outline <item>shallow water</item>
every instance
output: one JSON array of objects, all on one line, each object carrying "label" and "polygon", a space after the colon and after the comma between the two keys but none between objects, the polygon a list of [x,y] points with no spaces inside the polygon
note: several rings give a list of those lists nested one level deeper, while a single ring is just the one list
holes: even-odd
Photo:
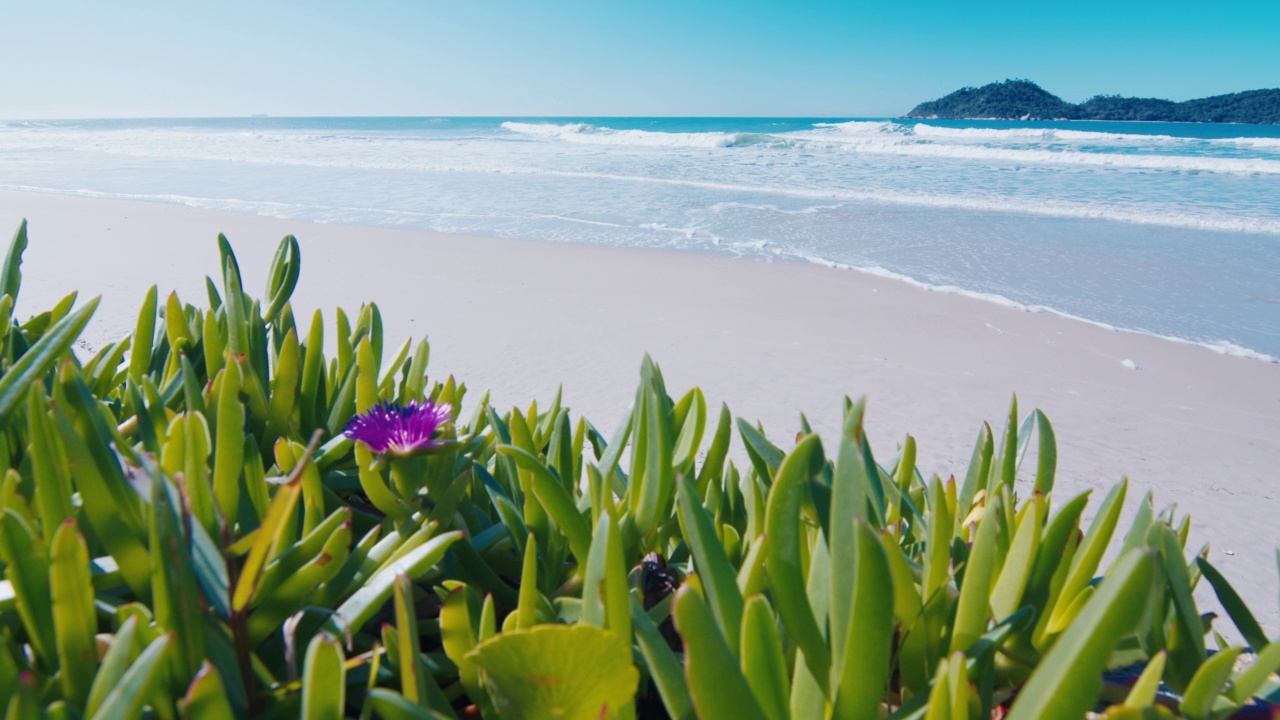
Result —
[{"label": "shallow water", "polygon": [[254,118],[250,119],[0,122],[0,187],[153,200],[290,218],[613,245],[651,246],[815,262],[870,270],[930,285],[1133,330],[1200,342],[1227,353],[1280,357],[1280,126],[1151,123],[843,120],[823,119]]}]

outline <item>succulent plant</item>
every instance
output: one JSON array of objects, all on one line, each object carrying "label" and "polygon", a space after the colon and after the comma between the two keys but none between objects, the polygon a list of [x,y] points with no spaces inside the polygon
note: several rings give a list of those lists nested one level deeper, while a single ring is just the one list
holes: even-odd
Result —
[{"label": "succulent plant", "polygon": [[[609,439],[561,401],[500,412],[484,396],[462,417],[467,388],[452,377],[429,382],[427,341],[385,348],[380,309],[371,303],[327,326],[317,310],[303,333],[289,302],[302,265],[299,244],[286,236],[271,266],[264,301],[245,293],[232,246],[220,236],[221,268],[203,309],[150,288],[132,334],[85,357],[72,350],[98,304],[73,295],[24,322],[12,317],[27,238],[22,226],[0,272],[0,563],[0,708],[7,718],[243,717],[524,718],[1078,718],[1095,709],[1108,718],[1222,718],[1274,712],[1280,652],[1204,552],[1186,555],[1189,519],[1144,497],[1128,530],[1118,527],[1128,482],[1110,488],[1082,527],[1090,494],[1056,497],[1054,429],[1038,410],[1020,419],[1016,399],[1000,436],[984,425],[962,479],[922,476],[910,436],[882,466],[866,438],[866,402],[845,400],[843,430],[825,443],[804,422],[793,446],[777,446],[760,426],[709,408],[701,389],[670,396],[658,365],[645,357],[633,405]],[[1247,666],[1197,609],[1192,589],[1208,581],[1255,656]],[[1032,444],[1037,466],[1021,468]]]}]

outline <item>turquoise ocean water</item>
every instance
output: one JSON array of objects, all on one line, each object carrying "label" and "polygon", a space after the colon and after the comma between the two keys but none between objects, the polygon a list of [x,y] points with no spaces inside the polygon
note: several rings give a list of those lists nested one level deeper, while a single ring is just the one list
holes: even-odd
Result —
[{"label": "turquoise ocean water", "polygon": [[247,119],[0,122],[0,188],[149,200],[305,220],[405,227],[483,235],[734,254],[759,259],[813,262],[880,273],[939,289],[1203,344],[1222,352],[1273,360],[1280,356],[1280,126],[1139,123],[687,118],[251,118]]}]

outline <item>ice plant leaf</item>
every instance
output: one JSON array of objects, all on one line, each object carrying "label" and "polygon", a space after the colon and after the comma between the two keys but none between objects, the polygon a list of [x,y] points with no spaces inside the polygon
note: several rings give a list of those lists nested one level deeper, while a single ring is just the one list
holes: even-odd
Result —
[{"label": "ice plant leaf", "polygon": [[1220,696],[1231,673],[1236,658],[1244,648],[1232,647],[1214,655],[1204,662],[1195,673],[1183,696],[1179,709],[1186,717],[1198,720],[1209,718],[1214,701]]},{"label": "ice plant leaf", "polygon": [[206,660],[198,672],[181,701],[182,717],[186,720],[217,720],[233,716],[233,711],[229,702],[225,686],[216,668]]},{"label": "ice plant leaf", "polygon": [[745,606],[741,631],[740,656],[742,671],[761,709],[770,720],[784,720],[787,716],[790,691],[787,674],[787,667],[772,610],[764,596],[754,596]]},{"label": "ice plant leaf", "polygon": [[48,580],[49,572],[49,558],[37,539],[31,526],[17,513],[10,509],[0,510],[0,557],[7,565],[4,573],[10,584],[18,612],[37,657],[56,668],[58,660],[56,646],[51,590]]},{"label": "ice plant leaf", "polygon": [[56,530],[52,544],[49,581],[58,654],[62,664],[61,676],[63,697],[79,705],[83,704],[88,695],[99,664],[94,638],[97,628],[87,546],[74,521],[68,520]]},{"label": "ice plant leaf", "polygon": [[1242,704],[1246,702],[1258,692],[1280,666],[1280,642],[1274,642],[1260,650],[1256,650],[1257,656],[1252,664],[1233,678],[1227,695],[1232,701]]},{"label": "ice plant leaf", "polygon": [[826,694],[829,687],[830,651],[805,592],[801,558],[801,507],[804,503],[809,478],[822,461],[821,443],[816,435],[809,435],[798,444],[779,466],[775,483],[769,494],[766,516],[766,532],[769,538],[766,564],[771,579],[777,610],[789,635],[804,652],[809,669]]},{"label": "ice plant leaf", "polygon": [[1000,508],[1001,495],[995,495],[991,500],[979,525],[963,578],[956,610],[949,652],[963,652],[985,632],[991,613],[990,590],[997,543],[998,524],[1002,515]]},{"label": "ice plant leaf", "polygon": [[102,665],[93,678],[93,684],[88,693],[88,699],[84,705],[84,714],[92,717],[116,686],[129,668],[129,656],[133,655],[133,635],[137,633],[138,615],[133,615],[121,625],[111,640],[111,645],[102,658]]},{"label": "ice plant leaf", "polygon": [[269,323],[276,320],[295,289],[299,277],[301,264],[300,249],[296,238],[292,235],[287,235],[281,240],[269,270],[266,294],[269,303],[263,314],[263,319]]},{"label": "ice plant leaf", "polygon": [[1246,641],[1251,645],[1255,652],[1259,652],[1268,645],[1267,638],[1254,616],[1224,576],[1203,557],[1196,557],[1196,563],[1204,577],[1209,581],[1222,605]]},{"label": "ice plant leaf", "polygon": [[0,296],[5,295],[13,297],[16,301],[21,282],[21,272],[22,256],[28,245],[27,228],[27,220],[23,218],[14,236],[0,272]]},{"label": "ice plant leaf", "polygon": [[551,718],[594,720],[625,706],[635,694],[639,678],[628,642],[612,631],[588,625],[542,625],[532,629],[507,632],[481,643],[468,655],[480,668],[500,716],[505,720]]},{"label": "ice plant leaf", "polygon": [[740,671],[737,659],[722,635],[710,610],[693,587],[686,584],[676,595],[674,614],[677,628],[684,642],[685,652],[685,670],[689,688],[698,716],[706,718],[734,718],[738,720],[767,720],[767,716],[760,706],[747,680]]},{"label": "ice plant leaf", "polygon": [[1133,685],[1124,702],[1125,707],[1135,709],[1148,708],[1152,706],[1156,698],[1167,656],[1167,653],[1162,651],[1153,656],[1146,667]]},{"label": "ice plant leaf", "polygon": [[440,560],[450,545],[462,536],[461,531],[453,531],[433,538],[380,569],[364,583],[362,587],[343,603],[335,612],[326,626],[340,634],[345,630],[357,630],[384,605],[391,595],[395,578],[402,574],[415,579]]},{"label": "ice plant leaf", "polygon": [[58,321],[8,369],[0,379],[0,421],[5,420],[26,394],[30,384],[43,377],[53,368],[58,358],[68,351],[88,323],[96,308],[100,298],[95,297],[79,309]]},{"label": "ice plant leaf", "polygon": [[1147,597],[1154,587],[1156,560],[1154,553],[1147,550],[1133,550],[1119,559],[1099,586],[1099,590],[1053,646],[1020,692],[1008,716],[1012,720],[1043,718],[1051,720],[1082,717],[1093,704],[1101,687],[1101,673],[1115,644],[1134,629],[1142,615]]},{"label": "ice plant leaf", "polygon": [[739,651],[739,631],[742,626],[744,600],[738,587],[735,573],[724,547],[716,537],[714,523],[694,494],[692,486],[687,478],[681,477],[678,498],[678,512],[685,535],[710,608],[722,633],[735,657]]},{"label": "ice plant leaf", "polygon": [[840,664],[833,708],[833,718],[870,718],[877,714],[890,674],[894,624],[893,580],[889,557],[876,534],[863,519],[852,520],[854,530],[852,568],[844,568],[854,578],[848,603],[850,609],[846,616],[849,624],[843,658],[837,659]]},{"label": "ice plant leaf", "polygon": [[146,295],[136,323],[128,370],[129,378],[138,383],[150,367],[156,320],[158,296],[158,286],[152,285]]},{"label": "ice plant leaf", "polygon": [[676,720],[690,720],[693,716],[693,705],[688,686],[682,674],[680,663],[655,624],[637,599],[629,597],[631,614],[638,647],[645,660],[651,677],[670,716]]},{"label": "ice plant leaf", "polygon": [[172,635],[162,635],[151,642],[126,671],[91,718],[91,720],[111,720],[115,718],[126,718],[139,717],[164,666],[163,661],[172,642]]},{"label": "ice plant leaf", "polygon": [[396,403],[380,403],[351,419],[342,433],[349,439],[365,443],[374,453],[407,456],[421,453],[442,444],[441,440],[432,438],[436,431],[451,420],[452,408],[448,403],[437,404],[429,400],[421,402],[415,400],[403,405]]},{"label": "ice plant leaf", "polygon": [[323,633],[313,637],[307,649],[303,682],[302,708],[300,716],[306,720],[338,720],[343,717],[343,707],[345,703],[346,672],[344,667],[345,659],[340,641]]}]

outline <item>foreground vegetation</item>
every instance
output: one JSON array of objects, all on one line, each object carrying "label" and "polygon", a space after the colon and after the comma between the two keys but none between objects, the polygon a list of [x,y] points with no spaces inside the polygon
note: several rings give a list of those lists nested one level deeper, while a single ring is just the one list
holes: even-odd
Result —
[{"label": "foreground vegetation", "polygon": [[905,116],[911,118],[1068,120],[1190,122],[1264,124],[1280,124],[1280,89],[1255,90],[1177,102],[1153,98],[1128,98],[1115,95],[1099,95],[1079,104],[1069,103],[1039,87],[1036,83],[1026,80],[1008,80],[979,87],[966,87],[938,99],[921,103]]},{"label": "foreground vegetation", "polygon": [[[452,379],[428,381],[428,343],[385,345],[378,306],[298,325],[289,302],[302,262],[296,240],[285,237],[271,267],[264,300],[245,294],[232,248],[220,237],[220,281],[208,281],[207,309],[149,290],[132,335],[85,358],[70,352],[97,305],[70,297],[22,323],[10,318],[22,279],[23,227],[0,270],[0,449],[6,469],[0,490],[0,694],[6,718],[601,718],[1078,718],[1098,706],[1111,718],[1268,716],[1267,696],[1280,696],[1280,653],[1203,552],[1186,555],[1189,520],[1142,497],[1130,527],[1119,527],[1126,482],[1097,498],[1056,496],[1054,430],[1037,410],[1020,422],[1015,401],[1002,433],[983,426],[963,478],[923,477],[910,436],[884,465],[874,458],[864,430],[865,404],[845,399],[843,431],[825,443],[803,421],[794,443],[774,444],[761,427],[709,406],[698,388],[672,396],[657,366],[645,358],[633,406],[608,438],[560,402],[500,411],[482,397],[461,417],[466,387]],[[1191,590],[1208,581],[1257,655],[1248,667],[1197,609]],[[1032,445],[1036,467],[1021,467]]]}]

